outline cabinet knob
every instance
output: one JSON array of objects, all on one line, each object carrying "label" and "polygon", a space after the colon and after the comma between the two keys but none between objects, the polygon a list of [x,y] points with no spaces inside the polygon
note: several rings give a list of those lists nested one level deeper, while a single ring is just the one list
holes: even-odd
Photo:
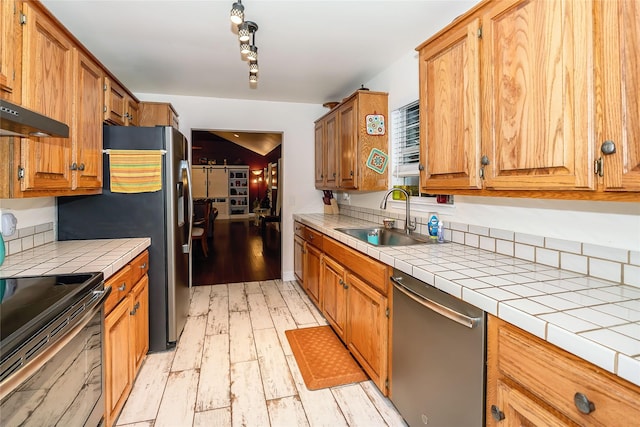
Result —
[{"label": "cabinet knob", "polygon": [[610,140],[607,140],[602,143],[601,148],[601,152],[606,155],[612,154],[616,152],[616,148],[614,142]]},{"label": "cabinet knob", "polygon": [[142,264],[138,267],[141,269],[145,269],[147,265],[146,261],[145,263]]},{"label": "cabinet knob", "polygon": [[78,165],[78,170],[80,171],[84,171],[85,169],[85,165],[84,163],[80,163],[82,164]]},{"label": "cabinet knob", "polygon": [[78,169],[78,167],[76,163],[75,162],[71,164],[70,169],[70,170],[74,171]]},{"label": "cabinet knob", "polygon": [[500,421],[502,421],[505,417],[504,413],[495,405],[492,405],[491,408],[491,414],[494,419],[495,420],[499,422]]},{"label": "cabinet knob", "polygon": [[574,401],[575,405],[580,412],[584,414],[589,414],[595,410],[595,406],[593,402],[589,401],[589,400],[585,394],[577,392],[574,396]]},{"label": "cabinet knob", "polygon": [[484,155],[481,158],[481,163],[484,167],[485,166],[490,164],[490,160],[489,160],[488,156]]},{"label": "cabinet knob", "polygon": [[117,289],[122,292],[123,291],[126,289],[126,283],[122,283]]}]

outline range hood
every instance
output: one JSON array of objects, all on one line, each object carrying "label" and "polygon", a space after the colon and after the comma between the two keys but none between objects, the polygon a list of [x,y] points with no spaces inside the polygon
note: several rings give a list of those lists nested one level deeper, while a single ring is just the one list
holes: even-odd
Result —
[{"label": "range hood", "polygon": [[11,103],[4,100],[0,100],[0,136],[49,137],[58,137],[69,138],[69,129],[68,125],[25,108]]}]

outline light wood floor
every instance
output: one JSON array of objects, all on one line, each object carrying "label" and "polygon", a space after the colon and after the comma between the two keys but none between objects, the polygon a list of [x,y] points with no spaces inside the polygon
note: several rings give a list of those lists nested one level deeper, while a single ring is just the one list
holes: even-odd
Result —
[{"label": "light wood floor", "polygon": [[369,381],[310,392],[305,386],[285,336],[284,330],[327,324],[296,282],[269,281],[195,287],[188,321],[176,350],[148,355],[117,424],[132,427],[155,426],[181,427],[186,426],[368,426],[407,426],[390,401]]}]

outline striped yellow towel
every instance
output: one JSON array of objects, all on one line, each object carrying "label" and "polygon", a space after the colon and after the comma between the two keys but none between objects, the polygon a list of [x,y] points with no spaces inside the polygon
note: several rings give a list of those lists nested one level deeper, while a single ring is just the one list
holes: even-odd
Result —
[{"label": "striped yellow towel", "polygon": [[110,170],[110,191],[116,193],[131,193],[152,192],[159,191],[162,187],[161,175],[162,167],[162,150],[109,150]]}]

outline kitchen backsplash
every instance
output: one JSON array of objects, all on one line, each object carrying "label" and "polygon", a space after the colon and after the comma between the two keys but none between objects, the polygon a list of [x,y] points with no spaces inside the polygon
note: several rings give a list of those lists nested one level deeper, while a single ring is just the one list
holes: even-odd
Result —
[{"label": "kitchen backsplash", "polygon": [[[533,235],[499,229],[446,221],[443,220],[445,231],[445,239],[458,243],[555,267],[623,284],[640,287],[640,251],[606,247],[592,244]],[[383,218],[392,218],[396,220],[396,228],[404,228],[405,214],[341,204],[339,204],[341,214],[383,225]],[[411,216],[417,219],[418,227],[416,231],[420,234],[427,235],[427,216]]]},{"label": "kitchen backsplash", "polygon": [[9,236],[3,236],[5,243],[5,250],[7,256],[16,254],[23,251],[55,241],[55,236],[53,222],[49,222],[41,224],[17,229],[13,235]]}]

